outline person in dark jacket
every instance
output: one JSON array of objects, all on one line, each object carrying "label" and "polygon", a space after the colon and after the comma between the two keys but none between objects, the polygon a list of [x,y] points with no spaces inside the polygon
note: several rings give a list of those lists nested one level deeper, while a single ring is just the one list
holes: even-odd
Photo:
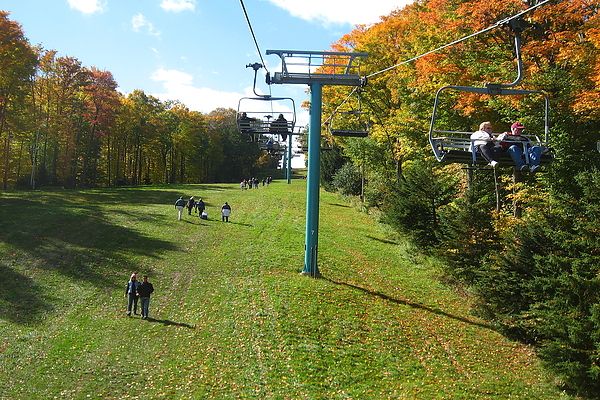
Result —
[{"label": "person in dark jacket", "polygon": [[202,213],[205,209],[205,204],[202,199],[203,198],[199,198],[199,199],[196,203],[196,208],[199,215],[200,218],[202,215]]},{"label": "person in dark jacket", "polygon": [[[520,122],[514,122],[511,127],[511,132],[505,132],[499,135],[497,139],[502,146],[503,150],[509,153],[516,166],[517,170],[534,172],[538,170],[542,153],[542,147],[538,145],[533,145],[531,141],[525,136],[521,136],[523,131],[525,128]],[[529,166],[523,156],[526,154],[529,161]]]},{"label": "person in dark jacket", "polygon": [[142,319],[147,319],[148,317],[149,306],[150,300],[150,296],[154,291],[153,285],[148,280],[148,276],[144,274],[142,283],[138,284],[137,291],[141,300],[141,307]]},{"label": "person in dark jacket", "polygon": [[229,217],[231,213],[231,206],[226,202],[225,202],[221,209],[222,217],[222,221],[227,222],[229,222]]},{"label": "person in dark jacket", "polygon": [[133,307],[133,313],[137,315],[138,297],[138,293],[137,289],[139,284],[139,282],[135,273],[133,273],[130,278],[130,279],[127,283],[125,296],[128,298],[127,313],[128,316],[131,316],[132,309]]},{"label": "person in dark jacket", "polygon": [[283,114],[279,114],[278,118],[271,122],[270,129],[270,134],[276,134],[280,135],[282,141],[286,141],[288,132],[289,132],[288,127],[288,123]]},{"label": "person in dark jacket", "polygon": [[187,210],[188,208],[188,215],[190,215],[192,214],[192,210],[194,209],[196,204],[193,196],[187,201],[186,206]]}]

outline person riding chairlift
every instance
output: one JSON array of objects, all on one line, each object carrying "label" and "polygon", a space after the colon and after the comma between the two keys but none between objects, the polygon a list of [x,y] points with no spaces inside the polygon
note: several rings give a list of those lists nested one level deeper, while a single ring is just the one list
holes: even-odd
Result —
[{"label": "person riding chairlift", "polygon": [[[520,122],[514,122],[511,127],[511,132],[505,132],[499,136],[497,140],[501,143],[503,150],[508,152],[515,163],[516,167],[519,171],[527,171],[528,168],[531,172],[535,172],[539,167],[542,151],[542,147],[537,145],[533,145],[527,137],[521,136],[522,132],[525,128]],[[526,164],[523,158],[523,154],[526,154],[529,161],[529,165]]]},{"label": "person riding chairlift", "polygon": [[271,121],[269,132],[271,134],[277,134],[281,135],[282,142],[283,140],[284,142],[287,138],[288,130],[288,123],[283,114],[279,114],[278,118],[272,122]]}]

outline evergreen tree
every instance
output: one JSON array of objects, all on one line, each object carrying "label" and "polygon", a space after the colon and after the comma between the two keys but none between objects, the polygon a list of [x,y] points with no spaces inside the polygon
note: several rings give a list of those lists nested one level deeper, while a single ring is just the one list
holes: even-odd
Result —
[{"label": "evergreen tree", "polygon": [[321,185],[325,190],[334,191],[335,187],[333,184],[334,175],[341,167],[349,161],[348,158],[343,155],[343,148],[334,145],[330,151],[322,151],[320,157],[320,177]]},{"label": "evergreen tree", "polygon": [[403,233],[409,235],[416,243],[424,248],[438,245],[442,227],[438,213],[440,207],[449,204],[455,197],[457,193],[457,181],[454,175],[445,173],[438,169],[434,169],[432,161],[416,161],[404,167],[404,179],[399,180],[396,186],[390,189],[390,197],[384,207],[385,216],[384,221]]}]

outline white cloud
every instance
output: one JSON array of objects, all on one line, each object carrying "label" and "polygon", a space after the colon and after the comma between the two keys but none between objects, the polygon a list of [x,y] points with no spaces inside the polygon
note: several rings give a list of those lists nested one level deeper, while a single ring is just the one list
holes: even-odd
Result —
[{"label": "white cloud", "polygon": [[154,36],[160,36],[162,32],[154,30],[154,25],[145,18],[143,14],[139,13],[133,17],[131,21],[133,30],[139,32],[141,27],[146,27],[147,33]]},{"label": "white cloud", "polygon": [[339,24],[348,23],[353,25],[360,24],[372,24],[380,21],[380,16],[387,15],[392,11],[403,7],[408,4],[413,3],[413,0],[370,0],[367,6],[357,6],[346,0],[267,0],[275,5],[288,11],[292,15],[310,21],[321,21],[326,24],[336,23]]},{"label": "white cloud", "polygon": [[99,12],[103,11],[103,6],[99,0],[68,0],[70,7],[79,11],[86,14],[91,14],[95,12]]},{"label": "white cloud", "polygon": [[193,77],[186,73],[175,70],[169,70],[159,69],[151,76],[153,81],[161,82],[166,92],[154,95],[163,101],[170,100],[177,100],[184,104],[191,110],[208,113],[219,107],[230,108],[237,109],[238,101],[243,95],[239,93],[218,91],[208,88],[200,88],[193,86]]},{"label": "white cloud", "polygon": [[180,12],[187,10],[194,11],[195,9],[195,0],[163,0],[160,5],[165,11]]},{"label": "white cloud", "polygon": [[[201,88],[193,86],[193,76],[184,72],[173,70],[166,70],[161,68],[155,71],[151,77],[152,81],[161,82],[165,91],[161,93],[153,95],[163,101],[170,100],[177,100],[184,104],[191,110],[208,113],[219,107],[237,109],[241,99],[245,97],[255,97],[252,87],[246,88],[243,93],[220,91],[208,88]],[[297,126],[305,126],[308,122],[309,117],[306,111],[297,104],[295,106]],[[282,101],[276,104],[278,112],[288,113],[293,111],[288,101]]]},{"label": "white cloud", "polygon": [[186,73],[175,70],[165,70],[161,68],[154,72],[151,79],[155,81],[163,81],[168,83],[166,84],[183,85],[191,85],[193,81],[193,77]]}]

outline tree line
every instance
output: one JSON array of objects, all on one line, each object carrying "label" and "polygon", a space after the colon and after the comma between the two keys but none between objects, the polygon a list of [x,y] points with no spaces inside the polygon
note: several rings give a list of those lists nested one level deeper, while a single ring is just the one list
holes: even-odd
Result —
[{"label": "tree line", "polygon": [[[515,173],[511,164],[500,165],[496,182],[492,168],[465,170],[461,164],[441,165],[434,157],[427,138],[436,91],[446,85],[483,86],[487,83],[511,83],[517,75],[513,36],[506,26],[485,29],[540,2],[533,0],[421,0],[393,12],[372,26],[359,26],[332,45],[333,50],[365,52],[370,55],[361,65],[361,74],[369,76],[368,85],[360,93],[361,109],[371,116],[370,136],[364,139],[332,137],[324,139],[333,150],[322,153],[321,183],[327,188],[362,197],[367,207],[380,209],[384,221],[409,238],[419,250],[437,255],[444,262],[443,277],[467,293],[476,313],[492,322],[504,334],[535,346],[541,359],[554,371],[565,391],[595,399],[600,391],[600,155],[599,151],[600,135],[600,2],[595,0],[550,1],[523,16],[530,26],[521,33],[524,70],[519,88],[544,91],[550,97],[550,144],[557,157],[544,173],[528,174]],[[482,121],[491,121],[495,132],[509,131],[512,122],[522,122],[532,134],[543,125],[542,105],[525,96],[494,96],[469,93],[454,96],[441,107],[438,117],[457,131],[475,132]],[[348,88],[328,86],[323,89],[324,119],[347,99],[351,107],[360,107]],[[486,32],[407,63],[402,62],[482,30]],[[501,203],[497,208],[496,186]]]},{"label": "tree line", "polygon": [[265,153],[236,130],[236,110],[218,108],[207,114],[189,110],[184,104],[176,101],[162,101],[140,90],[124,95],[117,90],[118,85],[110,72],[84,66],[75,57],[57,56],[57,51],[30,45],[19,24],[10,20],[8,12],[0,11],[0,164],[2,188],[37,188],[51,186],[70,188],[168,183],[230,182],[254,175],[259,168],[277,168],[279,159]]}]

